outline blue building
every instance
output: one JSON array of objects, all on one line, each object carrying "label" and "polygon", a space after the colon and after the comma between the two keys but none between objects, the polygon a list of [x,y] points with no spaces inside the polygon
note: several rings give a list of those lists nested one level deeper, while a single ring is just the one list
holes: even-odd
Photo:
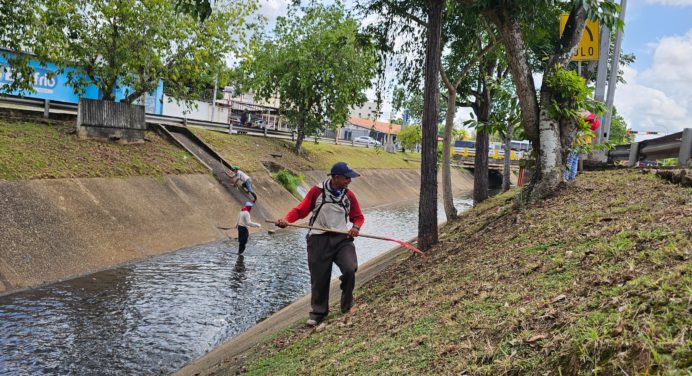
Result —
[{"label": "blue building", "polygon": [[[12,95],[71,103],[78,103],[80,97],[91,99],[102,99],[103,95],[101,91],[93,84],[89,85],[84,88],[84,92],[80,95],[76,94],[73,89],[68,83],[67,74],[75,69],[71,68],[65,68],[62,73],[57,73],[61,68],[51,63],[42,66],[38,61],[31,60],[29,64],[35,70],[34,75],[34,92],[23,92],[16,91],[9,94]],[[147,94],[137,102],[145,107],[147,113],[158,114],[162,114],[163,104],[163,83],[161,80],[156,90],[151,94]],[[11,83],[14,79],[12,70],[8,63],[7,56],[12,56],[15,54],[8,50],[0,48],[0,85],[5,85]],[[115,100],[119,101],[124,98],[124,94],[127,88],[120,88],[116,91]]]}]

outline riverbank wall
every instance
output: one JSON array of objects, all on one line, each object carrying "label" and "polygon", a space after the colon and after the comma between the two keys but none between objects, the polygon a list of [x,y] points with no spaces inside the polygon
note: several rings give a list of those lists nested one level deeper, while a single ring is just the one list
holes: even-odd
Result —
[{"label": "riverbank wall", "polygon": [[[220,240],[236,234],[223,228],[234,227],[242,203],[232,197],[210,174],[192,174],[155,177],[55,179],[16,181],[0,181],[0,295],[91,273],[190,246]],[[370,207],[417,199],[420,182],[420,171],[412,169],[368,169],[359,171],[362,176],[353,180],[350,188],[356,193],[362,207]],[[253,214],[254,222],[279,218],[299,201],[271,178],[269,172],[253,173],[253,181],[259,198]],[[466,194],[472,190],[473,176],[463,170],[454,170],[452,179],[455,195]],[[327,179],[325,171],[303,171],[306,187]]]}]

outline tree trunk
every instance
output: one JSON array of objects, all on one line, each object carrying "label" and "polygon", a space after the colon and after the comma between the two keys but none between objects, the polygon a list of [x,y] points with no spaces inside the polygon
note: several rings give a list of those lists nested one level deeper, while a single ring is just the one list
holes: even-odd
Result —
[{"label": "tree trunk", "polygon": [[506,9],[502,8],[496,8],[485,15],[497,26],[502,38],[505,47],[507,59],[515,86],[521,110],[522,118],[527,136],[532,141],[534,149],[540,149],[538,133],[539,105],[531,69],[529,64],[527,51],[529,51],[524,42],[519,20]]},{"label": "tree trunk", "polygon": [[296,154],[300,155],[302,148],[302,144],[305,137],[304,127],[301,123],[297,128],[297,134],[295,146],[295,150]]},{"label": "tree trunk", "polygon": [[488,168],[488,153],[489,137],[485,128],[478,128],[476,136],[476,151],[474,163],[474,188],[473,195],[474,205],[477,205],[488,198],[489,175]]},{"label": "tree trunk", "polygon": [[540,176],[540,180],[536,181],[531,191],[531,198],[535,199],[544,197],[550,194],[563,181],[564,173],[564,168],[560,138],[559,127],[559,122],[551,118],[548,113],[548,109],[543,108],[540,114],[539,131],[541,147],[538,152],[538,165],[536,173]]},{"label": "tree trunk", "polygon": [[458,218],[457,212],[453,202],[453,196],[451,180],[451,145],[453,124],[456,108],[456,90],[448,88],[448,93],[447,110],[443,144],[443,158],[442,169],[443,191],[443,200],[446,217],[448,221]]},{"label": "tree trunk", "polygon": [[428,0],[428,40],[426,52],[423,116],[422,123],[422,154],[419,211],[418,240],[419,247],[424,250],[429,250],[431,246],[438,242],[437,213],[437,128],[439,88],[438,83],[438,71],[440,63],[440,50],[442,13],[445,1],[441,0]]},{"label": "tree trunk", "polygon": [[476,103],[478,111],[477,115],[480,126],[477,130],[476,147],[476,152],[474,160],[474,206],[488,198],[489,174],[488,164],[489,136],[487,128],[489,121],[492,102],[492,94],[487,82],[486,77],[493,77],[497,62],[496,58],[481,64],[481,71],[482,89]]},{"label": "tree trunk", "polygon": [[510,161],[511,157],[511,142],[514,124],[508,124],[507,129],[506,135],[504,141],[504,149],[503,174],[503,181],[502,188],[503,192],[508,191],[510,187],[511,183],[510,179],[511,179]]}]

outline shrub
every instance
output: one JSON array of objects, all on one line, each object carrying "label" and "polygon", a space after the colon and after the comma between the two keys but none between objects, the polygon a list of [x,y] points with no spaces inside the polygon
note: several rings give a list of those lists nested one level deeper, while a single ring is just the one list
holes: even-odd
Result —
[{"label": "shrub", "polygon": [[276,180],[285,188],[295,196],[298,197],[297,186],[301,184],[304,180],[304,176],[300,175],[295,175],[289,170],[285,168],[271,175]]}]

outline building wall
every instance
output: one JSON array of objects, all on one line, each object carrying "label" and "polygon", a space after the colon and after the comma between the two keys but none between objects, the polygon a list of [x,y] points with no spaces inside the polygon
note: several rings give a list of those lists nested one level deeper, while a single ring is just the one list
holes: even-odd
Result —
[{"label": "building wall", "polygon": [[163,106],[162,115],[166,116],[183,117],[190,119],[228,123],[229,111],[227,107],[222,107],[217,105],[212,120],[212,104],[198,101],[193,101],[194,105],[186,105],[183,103],[178,103],[172,98],[165,95],[163,97]]},{"label": "building wall", "polygon": [[376,120],[381,114],[377,111],[377,104],[374,102],[366,102],[361,106],[355,106],[350,109],[349,116],[352,117],[356,117],[364,119],[369,119]]},{"label": "building wall", "polygon": [[[84,93],[80,95],[75,94],[74,90],[68,83],[67,73],[74,71],[73,68],[67,67],[63,73],[59,74],[55,73],[62,68],[49,62],[44,68],[38,61],[32,60],[28,63],[35,70],[34,79],[33,92],[22,92],[16,91],[9,94],[14,95],[20,95],[31,98],[45,99],[53,101],[72,103],[78,104],[80,98],[94,99],[98,100],[104,97],[97,86],[92,84],[84,87]],[[154,92],[146,95],[135,103],[145,106],[146,113],[161,114],[162,108],[161,100],[163,97],[163,83],[161,80],[158,86]],[[13,82],[13,74],[8,62],[4,56],[0,55],[0,86]],[[132,92],[132,88],[124,87],[115,91],[115,101],[117,102],[123,99],[128,92]],[[6,51],[4,53],[9,56],[14,56],[14,54]]]}]

